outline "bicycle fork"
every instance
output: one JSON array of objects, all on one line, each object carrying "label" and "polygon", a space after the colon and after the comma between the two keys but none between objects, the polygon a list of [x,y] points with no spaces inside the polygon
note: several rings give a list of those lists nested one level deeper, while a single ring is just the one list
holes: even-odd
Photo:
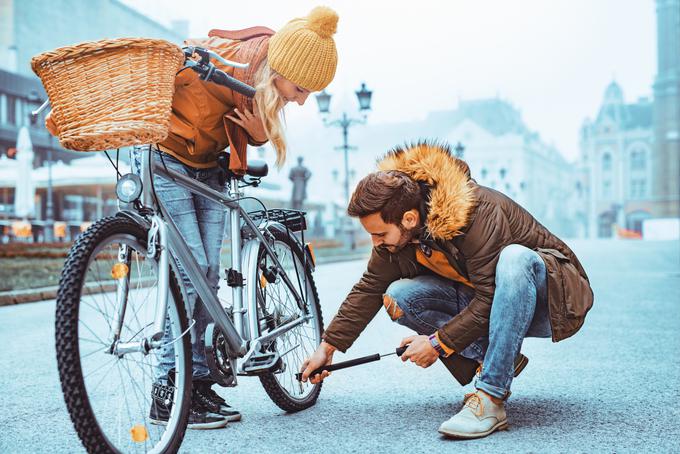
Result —
[{"label": "bicycle fork", "polygon": [[164,333],[167,314],[167,303],[169,284],[169,254],[167,244],[167,231],[165,223],[157,215],[153,215],[147,239],[147,260],[157,260],[157,267],[158,275],[156,301],[153,328],[150,336],[145,336],[138,342],[119,342],[129,293],[129,265],[130,261],[129,248],[124,245],[119,248],[119,264],[123,264],[125,272],[116,277],[115,271],[113,277],[117,280],[116,303],[116,310],[110,336],[112,354],[122,357],[125,353],[136,352],[141,352],[146,355],[151,349],[160,347]]}]

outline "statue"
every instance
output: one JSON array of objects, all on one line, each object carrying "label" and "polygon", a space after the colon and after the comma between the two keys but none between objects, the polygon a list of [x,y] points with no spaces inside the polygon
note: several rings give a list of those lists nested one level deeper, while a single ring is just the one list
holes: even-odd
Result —
[{"label": "statue", "polygon": [[293,183],[291,202],[291,208],[297,210],[301,210],[305,199],[306,199],[306,190],[307,182],[310,178],[312,174],[307,168],[302,165],[303,159],[302,157],[298,157],[298,165],[292,168],[289,175],[289,178]]}]

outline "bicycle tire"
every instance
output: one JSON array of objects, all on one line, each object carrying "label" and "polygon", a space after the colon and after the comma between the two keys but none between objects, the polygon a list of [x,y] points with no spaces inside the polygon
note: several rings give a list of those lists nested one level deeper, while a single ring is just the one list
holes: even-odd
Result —
[{"label": "bicycle tire", "polygon": [[[269,228],[274,240],[285,244],[294,254],[301,264],[308,264],[304,271],[308,284],[308,310],[314,311],[318,316],[314,318],[315,328],[320,342],[323,332],[323,321],[317,288],[313,279],[309,255],[305,261],[305,252],[298,241],[283,226],[278,228]],[[301,411],[311,407],[316,403],[322,388],[322,382],[315,385],[309,383],[305,386],[312,386],[312,391],[303,399],[297,399],[284,389],[277,379],[275,373],[266,373],[259,376],[261,383],[270,399],[281,409],[290,413]],[[263,245],[259,252],[261,257],[265,256]],[[295,276],[288,277],[295,282]],[[291,374],[299,371],[295,370]]]},{"label": "bicycle tire", "polygon": [[[81,363],[78,326],[82,293],[87,271],[92,255],[97,251],[98,245],[103,244],[114,235],[128,235],[134,238],[141,244],[146,245],[147,237],[147,230],[137,223],[123,216],[114,216],[101,219],[80,235],[72,247],[65,262],[60,280],[56,303],[55,337],[58,369],[65,402],[76,431],[87,452],[98,453],[119,452],[103,432],[93,410],[86,386]],[[191,379],[185,379],[183,389],[179,390],[178,402],[181,402],[178,414],[177,430],[170,436],[169,442],[158,452],[177,452],[182,442],[188,422],[191,386]],[[183,334],[188,328],[188,321],[182,293],[175,274],[171,266],[170,273],[170,289],[177,311],[179,328]],[[179,340],[183,344],[184,360],[180,365],[186,377],[191,377],[191,351],[190,336],[185,335]]]}]

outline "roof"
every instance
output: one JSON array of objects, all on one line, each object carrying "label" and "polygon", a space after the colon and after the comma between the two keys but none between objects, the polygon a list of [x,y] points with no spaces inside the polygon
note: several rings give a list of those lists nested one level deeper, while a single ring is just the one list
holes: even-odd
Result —
[{"label": "roof", "polygon": [[452,129],[465,119],[469,119],[495,136],[500,136],[508,134],[528,134],[529,130],[524,123],[518,110],[508,102],[498,98],[462,101],[457,109],[453,111],[432,112],[425,121],[435,128],[446,130]]}]

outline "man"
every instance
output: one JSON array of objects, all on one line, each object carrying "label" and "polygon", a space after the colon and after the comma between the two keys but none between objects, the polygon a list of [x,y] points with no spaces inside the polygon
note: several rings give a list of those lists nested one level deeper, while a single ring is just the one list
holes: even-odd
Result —
[{"label": "man", "polygon": [[[447,146],[423,142],[389,152],[379,164],[379,171],[368,175],[357,185],[347,212],[358,219],[372,238],[374,248],[365,273],[351,291],[323,335],[323,340],[315,352],[303,365],[303,381],[315,368],[331,363],[334,350],[346,351],[383,305],[393,320],[414,330],[419,334],[403,339],[402,346],[409,345],[402,357],[426,368],[440,358],[461,384],[469,383],[477,371],[476,392],[466,395],[463,409],[440,426],[439,431],[446,436],[461,438],[477,438],[508,427],[503,403],[510,394],[511,381],[528,362],[519,350],[525,337],[552,337],[554,343],[576,334],[593,302],[593,295],[586,273],[569,247],[550,232],[514,201],[492,189],[478,185],[470,176],[468,165],[453,156]],[[328,371],[310,378],[316,384],[328,376]]]}]

